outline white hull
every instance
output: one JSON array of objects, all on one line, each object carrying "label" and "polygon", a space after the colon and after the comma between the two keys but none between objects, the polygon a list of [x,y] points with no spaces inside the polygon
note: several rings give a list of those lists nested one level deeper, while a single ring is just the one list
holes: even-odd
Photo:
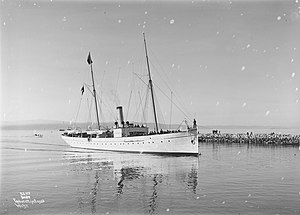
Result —
[{"label": "white hull", "polygon": [[72,147],[81,148],[111,151],[135,152],[142,153],[162,153],[185,154],[198,154],[198,140],[197,129],[190,129],[192,130],[175,133],[160,134],[141,136],[126,137],[108,138],[90,138],[74,137],[62,135],[63,140]]}]

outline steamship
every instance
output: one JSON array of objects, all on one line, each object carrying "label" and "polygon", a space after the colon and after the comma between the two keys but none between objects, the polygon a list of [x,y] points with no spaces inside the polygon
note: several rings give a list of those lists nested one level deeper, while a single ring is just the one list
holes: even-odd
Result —
[{"label": "steamship", "polygon": [[157,119],[155,102],[154,99],[153,88],[148,57],[145,35],[143,32],[144,43],[149,81],[148,85],[150,89],[155,124],[155,130],[150,132],[149,127],[142,125],[135,125],[129,122],[130,121],[124,122],[123,110],[122,106],[118,106],[117,109],[119,113],[119,122],[116,122],[114,126],[110,129],[101,129],[99,121],[97,102],[92,63],[93,64],[90,53],[88,55],[87,62],[90,66],[93,88],[93,95],[95,102],[96,113],[98,125],[98,130],[87,130],[85,131],[77,129],[66,131],[62,134],[62,138],[66,143],[72,147],[108,151],[131,152],[142,153],[182,154],[189,154],[198,155],[198,130],[196,120],[194,119],[192,124],[190,127],[187,122],[185,130],[177,130],[167,131],[159,130]]}]

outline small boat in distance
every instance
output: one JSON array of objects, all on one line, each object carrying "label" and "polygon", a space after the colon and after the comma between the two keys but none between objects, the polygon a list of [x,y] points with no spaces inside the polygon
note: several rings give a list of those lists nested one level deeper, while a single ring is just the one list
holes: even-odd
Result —
[{"label": "small boat in distance", "polygon": [[39,133],[38,134],[36,130],[34,130],[34,136],[37,137],[42,138],[43,136],[43,134]]},{"label": "small boat in distance", "polygon": [[90,53],[88,55],[87,62],[90,66],[93,85],[93,95],[95,102],[96,113],[98,125],[98,130],[87,130],[85,131],[77,129],[65,131],[62,135],[63,140],[72,147],[110,151],[128,152],[147,153],[178,154],[187,154],[198,155],[198,130],[196,120],[193,120],[193,125],[191,126],[186,125],[186,130],[183,131],[179,130],[167,131],[159,130],[158,125],[153,90],[153,85],[151,76],[146,43],[145,34],[143,33],[144,42],[148,74],[149,80],[148,85],[151,91],[152,105],[155,123],[155,131],[149,131],[149,127],[143,125],[139,126],[135,126],[131,123],[124,121],[122,106],[118,106],[117,109],[119,113],[119,122],[116,122],[114,127],[110,129],[100,129],[96,93],[94,82],[93,68],[92,66],[93,62]]}]

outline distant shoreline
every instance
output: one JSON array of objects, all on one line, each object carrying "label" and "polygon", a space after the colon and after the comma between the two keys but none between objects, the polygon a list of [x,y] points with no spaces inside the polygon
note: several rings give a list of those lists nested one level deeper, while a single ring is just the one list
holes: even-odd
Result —
[{"label": "distant shoreline", "polygon": [[[35,120],[31,121],[22,121],[4,122],[0,122],[0,129],[3,130],[53,130],[66,129],[73,126],[69,122],[65,121],[60,121]],[[288,129],[299,131],[298,133],[300,134],[300,127],[294,126],[267,126],[245,125],[198,125],[200,133],[209,133],[216,129],[217,129],[223,133],[240,133],[238,132],[232,132],[232,130],[247,131],[251,132],[253,130],[269,130],[270,132],[280,130],[290,130]],[[81,122],[76,123],[76,127],[87,128],[88,122]],[[112,122],[106,122],[101,125],[107,127],[111,127],[115,124]],[[179,125],[175,124],[171,125],[172,129],[176,129]],[[160,124],[162,128],[166,127],[168,129],[169,125]],[[150,127],[155,127],[153,123],[146,124]],[[226,130],[230,130],[230,132],[226,132]],[[142,123],[134,122],[140,124]]]}]

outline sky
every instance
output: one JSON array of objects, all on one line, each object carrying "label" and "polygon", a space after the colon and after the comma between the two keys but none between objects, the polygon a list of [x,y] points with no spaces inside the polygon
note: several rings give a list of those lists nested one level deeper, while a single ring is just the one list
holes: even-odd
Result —
[{"label": "sky", "polygon": [[[1,27],[1,121],[35,120],[84,121],[95,119],[90,93],[87,86],[91,86],[90,68],[86,61],[88,53],[91,52],[96,88],[101,99],[100,121],[114,121],[117,116],[116,106],[120,105],[124,107],[125,120],[142,121],[145,117],[150,121],[154,121],[149,106],[147,114],[143,115],[141,109],[147,107],[140,101],[146,98],[147,71],[142,31],[145,32],[159,120],[165,123],[179,123],[186,118],[190,121],[195,117],[200,125],[246,125],[269,126],[300,126],[300,0],[254,1],[224,1],[54,1],[11,1],[1,0]],[[83,96],[80,90],[84,83],[86,87]]]}]

